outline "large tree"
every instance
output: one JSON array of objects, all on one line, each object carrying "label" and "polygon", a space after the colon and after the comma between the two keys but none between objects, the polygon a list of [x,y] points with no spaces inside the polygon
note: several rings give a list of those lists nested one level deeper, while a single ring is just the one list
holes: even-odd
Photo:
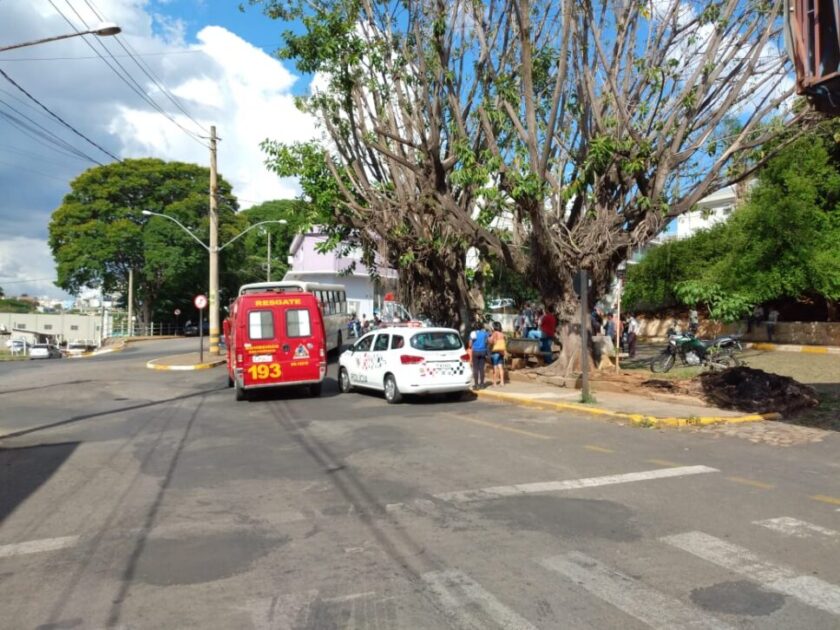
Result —
[{"label": "large tree", "polygon": [[835,123],[784,148],[761,170],[745,204],[737,209],[728,222],[679,242],[656,248],[628,274],[627,299],[657,304],[658,298],[674,298],[685,303],[705,302],[714,318],[735,319],[747,314],[754,305],[779,299],[823,301],[829,318],[836,318],[840,287],[840,127]]},{"label": "large tree", "polygon": [[[98,287],[106,293],[118,291],[127,296],[129,269],[134,271],[135,295],[143,321],[150,322],[152,317],[170,317],[174,307],[188,308],[194,294],[207,291],[208,259],[207,251],[169,219],[141,215],[144,210],[172,216],[207,243],[209,170],[198,165],[147,158],[127,160],[89,169],[74,180],[60,207],[54,211],[49,227],[49,244],[57,264],[57,286],[75,295],[84,287]],[[220,244],[239,233],[245,222],[235,214],[237,203],[231,192],[231,186],[220,176],[219,185]],[[228,268],[238,266],[242,257],[242,248],[232,246],[222,253]],[[235,292],[238,276],[222,274],[223,284],[227,278],[230,292]]]},{"label": "large tree", "polygon": [[286,31],[284,55],[295,60],[300,71],[317,74],[313,96],[300,102],[323,125],[323,168],[312,164],[313,147],[268,145],[280,173],[316,173],[305,193],[327,188],[338,220],[372,248],[378,247],[418,291],[438,296],[438,307],[451,318],[465,297],[464,256],[470,246],[528,276],[548,302],[561,305],[561,315],[571,317],[576,305],[570,282],[577,268],[587,268],[595,279],[594,297],[607,289],[613,269],[632,252],[711,191],[740,180],[766,159],[763,142],[783,132],[785,117],[799,130],[805,116],[784,113],[791,90],[785,83],[787,64],[779,43],[782,1],[719,0],[705,3],[547,0],[398,0],[375,2],[347,0],[264,0],[264,9],[273,17],[297,21],[300,27]]}]

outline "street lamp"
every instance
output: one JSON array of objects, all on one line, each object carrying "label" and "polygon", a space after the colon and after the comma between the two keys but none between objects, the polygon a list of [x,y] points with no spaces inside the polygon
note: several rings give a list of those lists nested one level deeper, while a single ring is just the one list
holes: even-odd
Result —
[{"label": "street lamp", "polygon": [[102,23],[93,29],[57,36],[6,46],[0,47],[0,52],[60,40],[91,34],[99,36],[111,36],[119,34],[122,29],[118,25],[111,23]]},{"label": "street lamp", "polygon": [[[141,213],[146,216],[156,216],[165,218],[174,222],[186,232],[208,252],[210,264],[210,277],[209,282],[211,295],[209,296],[210,310],[210,326],[212,339],[214,327],[218,330],[218,313],[219,305],[217,297],[214,293],[218,290],[218,253],[247,233],[260,226],[270,224],[287,224],[285,219],[261,221],[250,226],[222,245],[218,246],[207,245],[178,220],[171,216],[142,209]],[[213,350],[211,346],[211,354]]]}]

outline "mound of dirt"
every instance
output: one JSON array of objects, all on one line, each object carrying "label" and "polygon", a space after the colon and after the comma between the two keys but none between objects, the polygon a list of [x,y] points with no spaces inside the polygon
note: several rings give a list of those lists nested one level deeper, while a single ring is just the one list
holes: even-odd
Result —
[{"label": "mound of dirt", "polygon": [[783,414],[794,413],[803,409],[819,405],[816,390],[789,377],[768,373],[758,369],[741,366],[718,372],[707,372],[699,375],[703,398],[715,406],[761,413],[775,411]]}]

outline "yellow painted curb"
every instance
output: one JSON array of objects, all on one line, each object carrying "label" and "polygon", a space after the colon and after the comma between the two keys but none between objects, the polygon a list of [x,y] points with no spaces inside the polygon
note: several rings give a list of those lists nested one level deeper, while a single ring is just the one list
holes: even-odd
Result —
[{"label": "yellow painted curb", "polygon": [[157,364],[156,361],[160,361],[165,359],[154,359],[146,362],[146,368],[161,371],[188,371],[209,369],[217,367],[226,363],[226,359],[211,362],[194,364],[195,365],[169,365]]},{"label": "yellow painted curb", "polygon": [[576,403],[556,402],[537,400],[518,395],[498,392],[477,391],[478,396],[530,407],[559,411],[568,410],[624,420],[638,426],[663,426],[672,427],[708,425],[724,423],[742,423],[781,419],[781,414],[775,412],[760,414],[751,414],[740,416],[702,416],[680,417],[661,417],[615,411]]}]

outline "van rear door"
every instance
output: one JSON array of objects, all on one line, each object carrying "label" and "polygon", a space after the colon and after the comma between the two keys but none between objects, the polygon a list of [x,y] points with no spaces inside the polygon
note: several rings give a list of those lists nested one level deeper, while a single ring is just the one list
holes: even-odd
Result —
[{"label": "van rear door", "polygon": [[300,300],[299,304],[284,306],[278,313],[282,330],[280,363],[283,381],[304,381],[317,382],[322,380],[326,366],[326,354],[323,324],[317,304],[314,298]]}]

